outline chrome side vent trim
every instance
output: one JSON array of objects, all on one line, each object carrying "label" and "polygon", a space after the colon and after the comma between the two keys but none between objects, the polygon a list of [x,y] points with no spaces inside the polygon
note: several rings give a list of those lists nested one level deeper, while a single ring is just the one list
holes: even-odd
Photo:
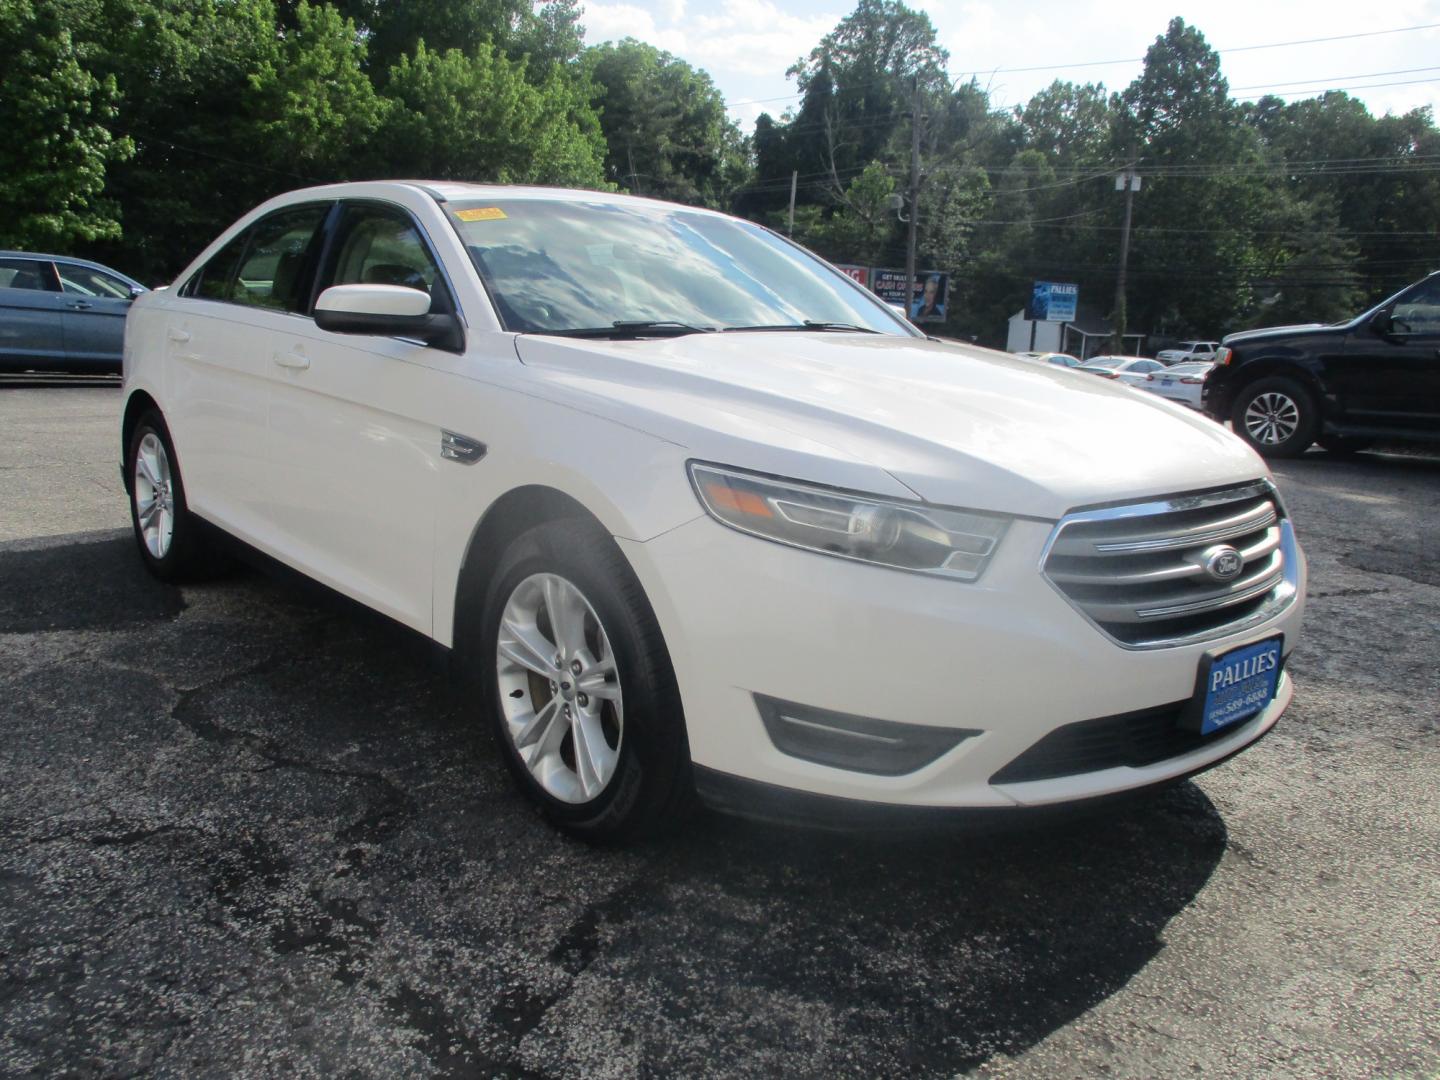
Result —
[{"label": "chrome side vent trim", "polygon": [[441,458],[467,464],[472,464],[482,459],[488,451],[484,443],[447,430],[441,430]]},{"label": "chrome side vent trim", "polygon": [[1299,561],[1292,529],[1272,484],[1262,481],[1215,491],[1069,514],[1055,526],[1042,557],[1042,571],[1052,586],[1101,631],[1125,648],[1156,648],[1201,642],[1234,633],[1271,617],[1295,599]]}]

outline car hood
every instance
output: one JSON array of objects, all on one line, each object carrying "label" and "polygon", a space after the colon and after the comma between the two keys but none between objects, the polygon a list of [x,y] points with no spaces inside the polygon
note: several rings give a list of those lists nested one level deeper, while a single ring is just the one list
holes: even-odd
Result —
[{"label": "car hood", "polygon": [[1222,343],[1229,346],[1234,344],[1292,336],[1310,336],[1318,332],[1338,331],[1340,327],[1311,323],[1239,331],[1225,336]]},{"label": "car hood", "polygon": [[900,337],[861,334],[748,332],[703,334],[638,341],[599,341],[523,335],[515,340],[520,359],[578,406],[678,443],[698,458],[823,483],[920,498],[942,504],[1053,518],[1081,505],[1212,487],[1264,476],[1261,459],[1223,427],[1153,395],[1084,373],[1026,361],[989,350]]}]

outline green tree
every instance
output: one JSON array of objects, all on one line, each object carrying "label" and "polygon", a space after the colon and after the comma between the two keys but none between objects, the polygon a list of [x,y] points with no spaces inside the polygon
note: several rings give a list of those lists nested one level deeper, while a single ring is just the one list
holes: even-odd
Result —
[{"label": "green tree", "polygon": [[271,165],[287,163],[330,180],[357,174],[362,156],[374,160],[378,155],[364,150],[383,120],[385,103],[376,93],[364,70],[365,47],[352,22],[328,5],[313,6],[301,0],[294,11],[294,25],[248,77],[249,85],[241,110],[253,130],[253,143]]},{"label": "green tree", "polygon": [[407,172],[432,178],[563,184],[604,188],[604,138],[581,89],[556,68],[538,87],[527,80],[525,62],[511,62],[490,45],[481,45],[468,55],[454,49],[434,53],[421,43],[391,69],[385,92],[391,103],[377,136],[381,147],[402,147]]},{"label": "green tree", "polygon": [[669,54],[632,38],[584,50],[582,62],[607,145],[606,176],[625,189],[677,201],[717,206],[726,202],[728,190],[742,180],[746,170],[744,141],[727,115],[723,98],[708,74]]},{"label": "green tree", "polygon": [[85,45],[76,41],[69,28],[94,12],[94,4],[49,0],[0,0],[0,95],[0,246],[67,250],[75,245],[120,235],[119,206],[105,195],[107,169],[133,152],[129,139],[114,137],[112,125],[119,93],[113,76],[96,76],[90,69]]}]

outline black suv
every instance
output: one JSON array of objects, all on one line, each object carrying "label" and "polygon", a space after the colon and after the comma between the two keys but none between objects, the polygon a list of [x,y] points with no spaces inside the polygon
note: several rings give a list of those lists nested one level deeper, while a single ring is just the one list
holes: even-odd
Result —
[{"label": "black suv", "polygon": [[1234,431],[1268,458],[1289,457],[1302,453],[1314,442],[1336,453],[1362,449],[1378,438],[1440,441],[1440,272],[1435,272],[1350,322],[1329,326],[1296,326],[1240,332],[1226,337],[1203,389],[1202,408],[1217,421],[1232,420]]}]

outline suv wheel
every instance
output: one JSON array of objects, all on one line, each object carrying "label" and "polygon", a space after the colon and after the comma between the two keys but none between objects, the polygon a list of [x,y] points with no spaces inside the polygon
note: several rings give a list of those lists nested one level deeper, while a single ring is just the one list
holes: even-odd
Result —
[{"label": "suv wheel", "polygon": [[1245,388],[1237,397],[1231,416],[1234,431],[1266,458],[1293,458],[1304,452],[1314,440],[1319,426],[1318,410],[1311,394],[1302,384],[1292,378],[1278,376],[1261,379]]}]

